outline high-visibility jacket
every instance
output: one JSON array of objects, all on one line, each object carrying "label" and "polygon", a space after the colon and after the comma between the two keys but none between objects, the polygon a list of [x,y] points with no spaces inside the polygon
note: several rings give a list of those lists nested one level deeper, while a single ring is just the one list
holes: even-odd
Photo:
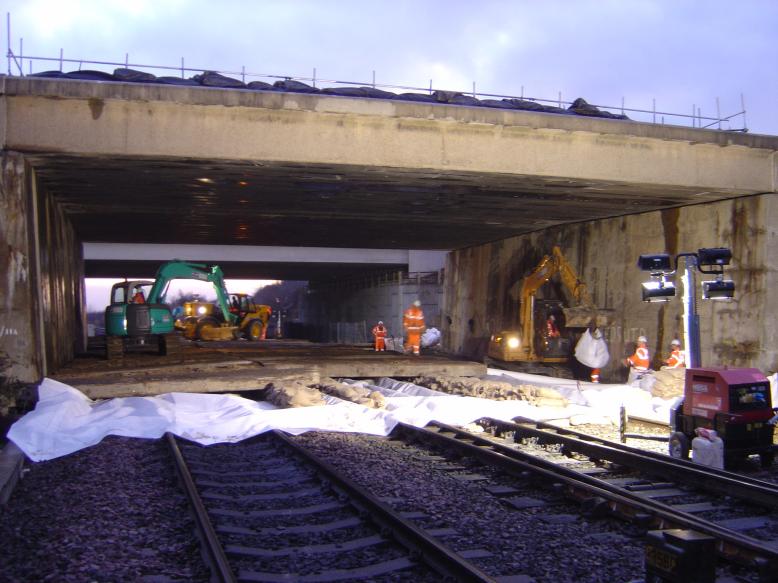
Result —
[{"label": "high-visibility jacket", "polygon": [[685,357],[684,352],[679,349],[673,349],[669,357],[665,362],[668,368],[679,368],[685,366]]},{"label": "high-visibility jacket", "polygon": [[385,341],[387,334],[387,330],[385,326],[381,325],[377,325],[372,328],[372,333],[374,337],[374,347],[376,351],[380,351],[385,350],[386,346]]},{"label": "high-visibility jacket", "polygon": [[419,355],[420,351],[421,335],[425,328],[424,316],[422,310],[416,306],[412,306],[404,312],[403,319],[403,325],[407,332],[407,341],[405,345],[405,350],[412,350],[414,355]]},{"label": "high-visibility jacket", "polygon": [[425,327],[424,315],[420,307],[412,306],[404,312],[403,319],[403,325],[409,333],[421,333]]},{"label": "high-visibility jacket", "polygon": [[650,361],[648,348],[644,347],[638,347],[633,355],[627,358],[630,365],[632,367],[637,371],[646,371],[649,369]]}]

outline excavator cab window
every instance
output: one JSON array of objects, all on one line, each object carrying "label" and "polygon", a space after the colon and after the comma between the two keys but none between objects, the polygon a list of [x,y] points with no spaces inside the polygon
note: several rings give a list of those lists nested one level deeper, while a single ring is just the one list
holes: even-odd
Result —
[{"label": "excavator cab window", "polygon": [[570,350],[570,341],[564,333],[565,323],[562,302],[557,300],[535,300],[535,345],[536,353],[545,357],[568,357]]},{"label": "excavator cab window", "polygon": [[126,285],[117,285],[113,287],[111,301],[112,304],[122,304],[127,302],[127,292]]}]

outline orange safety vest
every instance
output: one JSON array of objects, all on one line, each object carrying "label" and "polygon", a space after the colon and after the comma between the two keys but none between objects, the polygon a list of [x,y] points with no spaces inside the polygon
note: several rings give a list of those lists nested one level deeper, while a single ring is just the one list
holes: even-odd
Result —
[{"label": "orange safety vest", "polygon": [[425,328],[424,315],[420,307],[412,306],[405,311],[403,317],[403,326],[407,329],[409,333],[419,333]]},{"label": "orange safety vest", "polygon": [[665,361],[667,366],[670,368],[679,368],[685,366],[685,359],[683,351],[679,349],[674,349],[671,353],[668,359]]},{"label": "orange safety vest", "polygon": [[627,359],[632,367],[639,371],[648,371],[650,363],[648,349],[644,347],[638,347],[633,355],[632,355]]},{"label": "orange safety vest", "polygon": [[372,329],[372,333],[375,338],[385,338],[387,334],[387,329],[383,326],[377,325]]}]

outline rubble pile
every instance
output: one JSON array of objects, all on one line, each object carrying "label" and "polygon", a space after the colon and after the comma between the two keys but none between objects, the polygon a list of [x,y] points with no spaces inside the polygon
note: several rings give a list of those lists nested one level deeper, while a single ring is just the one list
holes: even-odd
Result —
[{"label": "rubble pile", "polygon": [[686,369],[682,367],[673,369],[664,367],[658,371],[654,371],[653,376],[655,381],[651,388],[651,396],[665,399],[670,399],[684,395],[684,389]]},{"label": "rubble pile", "polygon": [[444,376],[440,377],[422,376],[414,379],[413,383],[430,389],[450,394],[477,397],[500,401],[505,400],[524,400],[535,406],[548,406],[565,407],[569,402],[554,389],[524,384],[516,385],[501,381],[486,380],[470,377],[456,377]]},{"label": "rubble pile", "polygon": [[386,403],[383,395],[377,391],[372,391],[361,386],[342,383],[330,378],[323,378],[319,384],[315,385],[319,390],[330,395],[371,408],[378,409],[384,408]]},{"label": "rubble pile", "polygon": [[298,381],[282,381],[280,382],[270,383],[266,389],[265,396],[265,400],[280,408],[291,408],[324,405],[325,403],[321,393],[317,389],[311,388]]}]

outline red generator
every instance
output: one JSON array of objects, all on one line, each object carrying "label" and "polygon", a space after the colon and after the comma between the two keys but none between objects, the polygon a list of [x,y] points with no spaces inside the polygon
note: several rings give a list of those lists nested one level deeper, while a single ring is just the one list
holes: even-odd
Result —
[{"label": "red generator", "polygon": [[725,467],[734,467],[749,455],[758,454],[763,468],[773,464],[775,453],[773,438],[775,415],[772,407],[770,382],[757,368],[715,368],[688,368],[686,372],[684,397],[671,415],[671,426],[673,430],[669,442],[669,454],[674,457],[688,459],[692,441],[696,435],[696,428],[714,429],[723,442]]}]

